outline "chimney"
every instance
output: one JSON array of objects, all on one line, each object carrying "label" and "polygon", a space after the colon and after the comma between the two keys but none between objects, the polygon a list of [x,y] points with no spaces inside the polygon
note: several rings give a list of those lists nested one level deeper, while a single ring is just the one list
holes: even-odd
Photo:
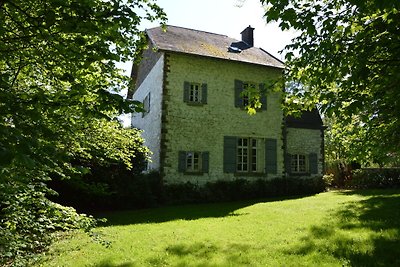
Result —
[{"label": "chimney", "polygon": [[242,41],[246,43],[251,47],[255,46],[254,45],[254,39],[253,34],[254,28],[253,28],[249,25],[248,27],[241,32],[242,40]]}]

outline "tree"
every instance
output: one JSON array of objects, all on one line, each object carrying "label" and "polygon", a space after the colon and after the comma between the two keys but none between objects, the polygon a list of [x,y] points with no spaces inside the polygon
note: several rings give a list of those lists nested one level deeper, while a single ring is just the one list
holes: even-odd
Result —
[{"label": "tree", "polygon": [[400,2],[396,0],[323,0],[319,1],[309,0],[261,0],[266,9],[265,16],[267,21],[278,21],[282,30],[292,27],[300,33],[286,48],[286,79],[302,86],[295,86],[287,94],[287,105],[292,108],[299,103],[305,108],[311,108],[317,104],[326,117],[335,117],[336,128],[341,130],[341,134],[350,145],[347,157],[361,161],[373,161],[383,164],[400,153],[400,102],[398,97],[400,80]]},{"label": "tree", "polygon": [[[73,209],[64,208],[48,200],[47,196],[52,193],[45,184],[54,176],[67,178],[73,173],[85,172],[84,168],[74,167],[68,162],[78,155],[84,157],[112,158],[129,164],[130,153],[125,154],[120,142],[121,132],[113,122],[119,113],[137,111],[139,103],[125,100],[119,95],[111,93],[127,86],[128,78],[123,76],[116,67],[115,62],[131,60],[145,45],[143,33],[137,28],[143,19],[165,21],[165,14],[153,1],[141,0],[87,0],[83,1],[65,0],[0,0],[0,196],[0,264],[13,262],[17,255],[25,256],[30,253],[42,251],[50,241],[48,234],[56,230],[90,226],[92,221],[76,214]],[[91,135],[89,130],[97,126],[98,135]],[[102,133],[110,134],[109,138],[101,139]]]}]

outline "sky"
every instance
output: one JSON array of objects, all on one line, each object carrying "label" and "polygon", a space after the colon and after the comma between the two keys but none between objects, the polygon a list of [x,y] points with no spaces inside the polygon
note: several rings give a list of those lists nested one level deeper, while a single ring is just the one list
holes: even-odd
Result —
[{"label": "sky", "polygon": [[[259,0],[157,0],[156,3],[163,8],[167,16],[168,20],[167,24],[177,26],[221,34],[240,40],[242,31],[249,25],[254,28],[254,46],[262,48],[270,53],[279,59],[283,60],[283,56],[278,52],[291,42],[291,39],[295,37],[296,33],[291,30],[282,32],[279,28],[277,23],[267,23],[263,17],[264,10]],[[144,21],[140,26],[141,30],[160,26],[159,23]],[[132,63],[128,63],[121,65],[128,75],[130,74]],[[124,118],[124,126],[128,123]]]}]

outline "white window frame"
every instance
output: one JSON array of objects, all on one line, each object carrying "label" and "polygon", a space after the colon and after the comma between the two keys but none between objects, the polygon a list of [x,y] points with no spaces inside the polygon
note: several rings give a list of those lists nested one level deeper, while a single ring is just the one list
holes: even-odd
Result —
[{"label": "white window frame", "polygon": [[202,154],[201,152],[193,151],[188,151],[186,152],[185,165],[185,171],[188,172],[201,172],[202,170]]},{"label": "white window frame", "polygon": [[190,83],[189,92],[189,97],[188,99],[189,103],[202,103],[202,91],[201,84],[199,83]]},{"label": "white window frame", "polygon": [[292,154],[291,157],[290,165],[291,173],[300,174],[309,172],[308,171],[308,159],[306,155],[304,154]]},{"label": "white window frame", "polygon": [[238,138],[237,145],[236,150],[237,148],[237,158],[236,171],[240,173],[254,173],[258,172],[258,146],[259,142],[257,138]]}]

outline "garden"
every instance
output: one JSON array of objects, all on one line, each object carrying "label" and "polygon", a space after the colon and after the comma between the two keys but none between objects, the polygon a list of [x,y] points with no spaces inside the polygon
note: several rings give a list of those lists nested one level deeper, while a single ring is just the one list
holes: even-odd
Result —
[{"label": "garden", "polygon": [[400,262],[398,256],[400,245],[400,189],[386,189],[385,190],[331,191],[313,195],[287,198],[271,198],[257,201],[253,200],[202,204],[179,205],[147,209],[97,214],[108,219],[107,223],[93,230],[90,236],[82,232],[70,232],[61,236],[40,261],[38,266],[399,266]]}]

